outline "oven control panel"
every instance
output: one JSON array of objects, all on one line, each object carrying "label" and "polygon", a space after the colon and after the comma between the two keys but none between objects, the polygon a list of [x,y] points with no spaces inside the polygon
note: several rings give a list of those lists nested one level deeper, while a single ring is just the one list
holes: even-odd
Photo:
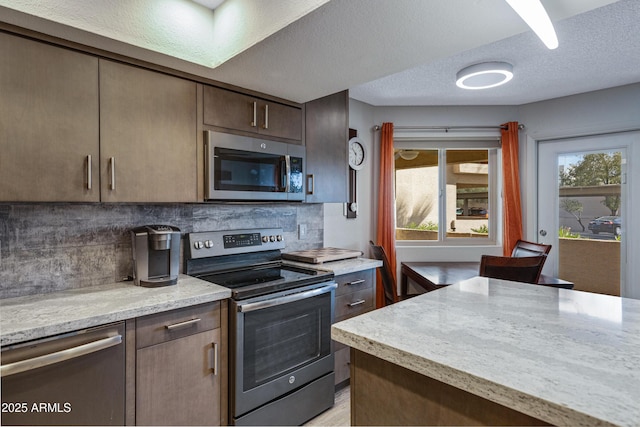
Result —
[{"label": "oven control panel", "polygon": [[283,234],[283,230],[280,228],[270,229],[256,229],[234,230],[201,232],[189,233],[187,237],[191,259],[234,254],[271,250],[284,249],[285,245]]}]

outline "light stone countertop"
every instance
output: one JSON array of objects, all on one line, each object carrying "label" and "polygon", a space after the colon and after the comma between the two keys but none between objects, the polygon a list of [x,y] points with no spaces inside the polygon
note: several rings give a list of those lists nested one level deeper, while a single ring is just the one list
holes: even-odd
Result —
[{"label": "light stone countertop", "polygon": [[382,262],[378,260],[358,257],[360,258],[353,258],[344,260],[334,261],[316,264],[287,260],[283,261],[287,264],[290,265],[300,266],[300,267],[333,272],[335,276],[346,274],[382,267]]},{"label": "light stone countertop", "polygon": [[640,300],[477,277],[411,299],[334,324],[332,328],[332,339],[390,362],[556,425],[604,425],[637,426],[640,419]]},{"label": "light stone countertop", "polygon": [[[120,282],[111,284],[15,298],[0,299],[0,345],[3,346],[132,318],[228,298],[232,292],[227,288],[185,275],[180,275],[178,285],[155,288],[136,287],[132,282]],[[357,258],[320,264],[311,264],[289,261],[285,263],[326,271],[333,271],[335,276],[380,267],[381,261],[362,258]]]},{"label": "light stone countertop", "polygon": [[108,285],[90,287],[51,293],[5,299],[0,300],[0,345],[4,346],[122,320],[229,298],[232,292],[227,288],[185,275],[180,275],[176,285],[156,288],[148,288],[136,286],[131,282],[120,282]]}]

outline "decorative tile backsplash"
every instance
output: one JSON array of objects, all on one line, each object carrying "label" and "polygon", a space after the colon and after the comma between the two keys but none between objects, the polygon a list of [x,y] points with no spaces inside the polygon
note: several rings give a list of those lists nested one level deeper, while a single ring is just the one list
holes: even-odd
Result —
[{"label": "decorative tile backsplash", "polygon": [[[255,204],[230,203],[226,204],[165,204],[159,205],[101,204],[0,204],[0,299],[111,283],[124,280],[132,274],[132,264],[130,228],[147,224],[167,224],[179,227],[183,235],[195,231],[222,230],[263,227],[283,227],[287,252],[323,247],[324,210],[322,204],[287,203]],[[298,240],[298,224],[307,224],[307,235],[304,240]]]}]

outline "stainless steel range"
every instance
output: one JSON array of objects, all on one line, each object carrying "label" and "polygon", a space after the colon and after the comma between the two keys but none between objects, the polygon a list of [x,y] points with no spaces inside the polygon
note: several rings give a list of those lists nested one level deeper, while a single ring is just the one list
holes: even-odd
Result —
[{"label": "stainless steel range", "polygon": [[334,314],[334,292],[337,286],[332,273],[286,265],[281,258],[281,250],[285,248],[282,229],[249,229],[241,230],[188,233],[185,273],[230,288],[232,292],[229,314],[230,384],[230,412],[233,425],[300,425],[332,406],[334,402],[334,360],[331,345],[330,329]]}]

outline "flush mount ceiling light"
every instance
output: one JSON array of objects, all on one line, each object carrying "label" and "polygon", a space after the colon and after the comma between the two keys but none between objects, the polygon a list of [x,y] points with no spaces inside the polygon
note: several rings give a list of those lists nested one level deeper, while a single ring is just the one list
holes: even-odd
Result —
[{"label": "flush mount ceiling light", "polygon": [[508,82],[513,78],[513,68],[511,64],[504,62],[485,62],[466,67],[458,72],[456,78],[456,85],[461,88],[474,90],[491,88],[499,86]]},{"label": "flush mount ceiling light", "polygon": [[559,44],[554,28],[548,15],[544,7],[539,0],[505,0],[535,33],[549,49],[553,49],[557,48]]}]

